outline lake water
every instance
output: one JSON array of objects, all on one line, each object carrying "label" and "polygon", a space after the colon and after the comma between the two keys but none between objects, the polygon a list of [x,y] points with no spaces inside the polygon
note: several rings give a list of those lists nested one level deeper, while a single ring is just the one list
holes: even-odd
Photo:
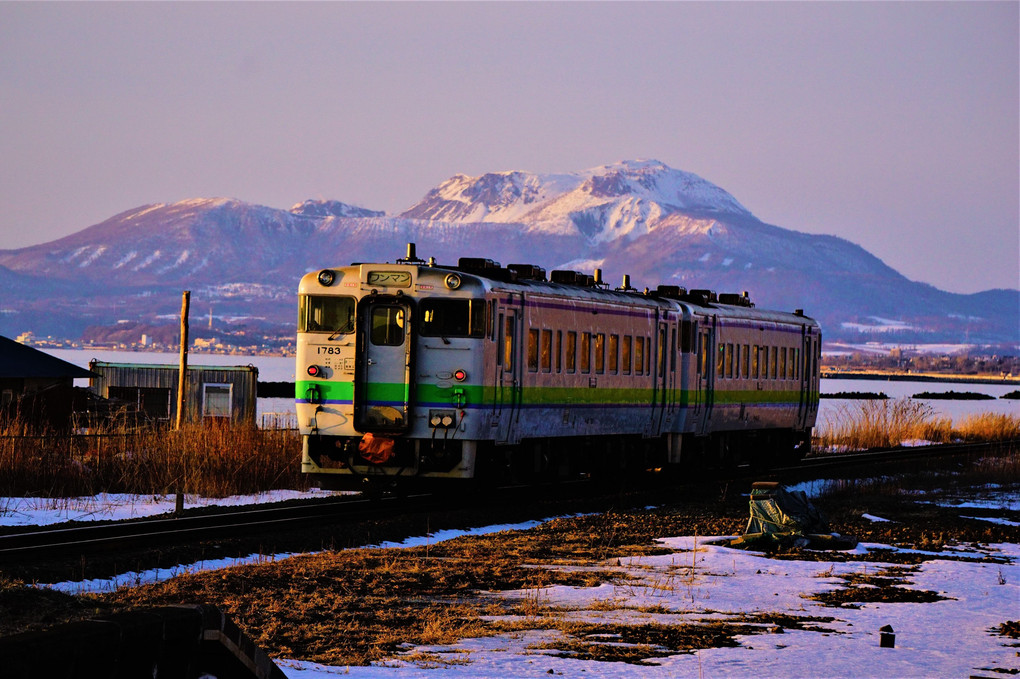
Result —
[{"label": "lake water", "polygon": [[[1020,388],[1017,384],[980,384],[844,379],[823,379],[821,383],[822,394],[845,392],[882,392],[894,399],[907,398],[922,392],[974,392],[995,396],[996,400],[969,401],[934,399],[921,401],[930,407],[939,416],[950,417],[955,423],[970,415],[992,412],[1020,416],[1020,400],[1000,399],[1002,395]],[[293,382],[295,371],[294,357],[268,356],[253,356],[189,353],[189,365],[255,365],[259,370],[259,380],[265,382]],[[89,361],[93,359],[111,362],[177,365],[180,356],[174,353],[137,352],[108,350],[44,349],[47,353],[87,369]],[[294,401],[286,398],[258,399],[258,417],[260,422],[267,421],[277,414],[286,422],[295,417]],[[823,399],[820,404],[819,426],[824,426],[838,412],[855,401],[839,399]],[[87,380],[76,380],[76,386],[87,386]]]}]

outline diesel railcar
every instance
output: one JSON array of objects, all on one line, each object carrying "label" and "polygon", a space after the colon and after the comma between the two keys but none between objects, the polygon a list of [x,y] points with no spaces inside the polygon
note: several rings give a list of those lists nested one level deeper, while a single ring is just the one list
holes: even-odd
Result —
[{"label": "diesel railcar", "polygon": [[808,451],[817,413],[821,335],[818,323],[803,314],[756,309],[747,296],[666,286],[638,291],[625,276],[623,286],[610,290],[597,272],[546,271],[534,265],[500,265],[488,259],[461,258],[455,267],[419,260],[411,243],[406,256],[391,263],[360,263],[308,273],[300,280],[296,378],[297,415],[303,443],[302,468],[326,488],[360,487],[367,483],[483,479],[512,482],[682,465],[769,464],[796,459]]}]

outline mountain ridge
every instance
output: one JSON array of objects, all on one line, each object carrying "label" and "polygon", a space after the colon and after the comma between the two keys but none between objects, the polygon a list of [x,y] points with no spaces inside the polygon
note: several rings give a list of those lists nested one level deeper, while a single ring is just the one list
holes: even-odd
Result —
[{"label": "mountain ridge", "polygon": [[547,268],[601,268],[610,283],[628,273],[638,287],[671,284],[730,292],[748,290],[760,307],[800,309],[822,321],[828,338],[867,338],[860,329],[868,317],[897,318],[908,331],[899,334],[908,341],[944,341],[965,336],[991,342],[1017,342],[1020,290],[959,295],[909,280],[861,247],[842,237],[801,233],[760,221],[729,193],[694,174],[676,170],[652,159],[616,163],[573,173],[543,175],[518,171],[454,176],[428,191],[422,199],[396,216],[331,200],[305,200],[285,211],[229,198],[204,198],[139,206],[52,242],[0,252],[0,283],[11,282],[0,306],[0,333],[28,331],[73,333],[84,327],[126,319],[154,321],[177,313],[180,289],[193,289],[194,303],[215,309],[221,317],[254,319],[272,333],[293,335],[297,280],[307,271],[359,261],[392,261],[403,255],[405,241],[417,242],[419,254],[452,265],[462,256],[488,257],[505,263],[528,262]]}]

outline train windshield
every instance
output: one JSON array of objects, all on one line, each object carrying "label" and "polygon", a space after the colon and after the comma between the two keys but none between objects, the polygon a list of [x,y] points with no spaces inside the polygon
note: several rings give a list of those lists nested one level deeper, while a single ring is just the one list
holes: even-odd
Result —
[{"label": "train windshield", "polygon": [[446,337],[483,337],[485,333],[485,319],[486,305],[484,300],[426,298],[420,302],[420,332],[421,336]]},{"label": "train windshield", "polygon": [[299,301],[299,311],[298,330],[304,332],[321,332],[333,334],[348,334],[354,332],[355,322],[355,298],[344,296],[328,296],[302,295]]}]

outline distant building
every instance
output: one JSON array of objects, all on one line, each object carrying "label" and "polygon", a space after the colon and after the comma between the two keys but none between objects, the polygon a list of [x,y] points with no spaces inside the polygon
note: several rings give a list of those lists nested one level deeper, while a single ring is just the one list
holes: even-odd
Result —
[{"label": "distant building", "polygon": [[95,377],[89,371],[8,338],[0,336],[0,414],[7,417],[18,415],[30,422],[45,423],[61,430],[72,426],[71,418],[77,400],[82,400],[73,387],[73,379]]},{"label": "distant building", "polygon": [[[189,366],[184,408],[186,422],[216,421],[255,424],[258,369],[253,366]],[[176,421],[176,414],[179,366],[114,363],[92,361],[89,368],[94,374],[89,384],[92,391],[100,397],[121,400],[153,420],[171,422]]]}]

